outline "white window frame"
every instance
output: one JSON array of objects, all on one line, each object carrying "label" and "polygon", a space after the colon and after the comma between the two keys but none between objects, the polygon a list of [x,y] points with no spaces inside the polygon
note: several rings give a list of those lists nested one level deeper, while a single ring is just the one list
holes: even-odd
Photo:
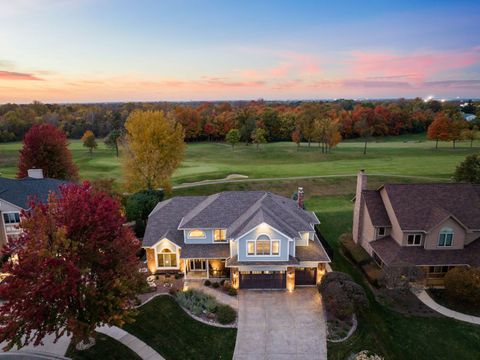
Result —
[{"label": "white window frame", "polygon": [[[248,240],[247,242],[246,255],[249,256],[255,256],[256,252],[256,244],[255,240]],[[253,253],[251,254],[249,254],[249,243],[252,243],[253,245]]]},{"label": "white window frame", "polygon": [[[453,246],[454,240],[454,230],[451,228],[445,227],[440,230],[437,242],[437,247],[444,248],[448,248]],[[450,243],[449,245],[445,244],[447,243],[447,236],[450,235],[451,237]],[[443,242],[444,240],[444,245],[440,244],[441,238],[443,236],[445,236]]]},{"label": "white window frame", "polygon": [[[409,246],[420,246],[422,245],[423,235],[424,234],[418,233],[407,233],[407,240],[406,245]],[[412,236],[413,236],[414,241],[413,244],[409,244],[409,237]],[[418,244],[415,243],[415,240],[418,235],[420,238],[420,240]]]},{"label": "white window frame", "polygon": [[[387,231],[386,232],[386,227],[377,227],[377,237],[380,237],[385,236]],[[380,230],[383,230],[383,234],[380,234]]]},{"label": "white window frame", "polygon": [[[4,223],[4,225],[8,225],[10,226],[15,225],[20,223],[21,219],[21,215],[19,211],[4,211],[6,212],[2,212],[2,219]],[[10,223],[11,222],[7,223],[5,221],[4,215],[7,214],[18,214],[19,220],[18,222]]]},{"label": "white window frame", "polygon": [[[279,257],[281,253],[281,243],[280,239],[272,239],[268,234],[264,233],[258,235],[256,239],[247,240],[246,243],[246,256],[249,257]],[[262,236],[267,236],[269,239],[270,245],[269,250],[270,250],[268,254],[257,254],[257,242],[259,237],[261,237]],[[278,248],[278,254],[272,254],[272,245],[273,241],[277,241],[279,245]],[[253,241],[254,245],[254,254],[249,255],[248,250],[248,243],[252,243]],[[267,241],[264,239],[260,239],[260,241]]]},{"label": "white window frame", "polygon": [[[205,239],[207,238],[206,231],[201,229],[192,229],[188,231],[188,238],[191,239]],[[191,236],[191,233],[194,231],[199,231],[203,232],[203,236]]]},{"label": "white window frame", "polygon": [[[213,242],[216,243],[223,243],[228,242],[227,237],[227,233],[226,235],[227,230],[222,228],[218,228],[213,230]],[[218,231],[224,231],[225,233],[225,238],[222,240],[215,240],[215,232]]]},{"label": "white window frame", "polygon": [[[165,248],[161,250],[163,251],[157,253],[157,268],[160,269],[174,269],[178,268],[178,262],[177,251],[173,251],[168,248]],[[175,261],[176,265],[174,266],[160,266],[159,258],[160,254],[161,256],[168,255],[174,255],[175,257]],[[164,264],[165,262],[165,257],[164,259]]]}]

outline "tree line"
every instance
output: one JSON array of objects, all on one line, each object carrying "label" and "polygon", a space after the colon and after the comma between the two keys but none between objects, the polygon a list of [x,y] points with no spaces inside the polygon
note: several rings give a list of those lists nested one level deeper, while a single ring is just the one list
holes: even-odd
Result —
[{"label": "tree line", "polygon": [[[151,103],[63,104],[45,104],[38,102],[23,105],[13,104],[0,105],[0,142],[15,141],[21,140],[27,131],[35,124],[51,124],[63,130],[69,138],[79,139],[88,131],[93,132],[96,137],[119,136],[130,113],[135,110],[160,111],[171,114],[176,122],[181,124],[185,132],[185,141],[225,140],[230,130],[238,130],[239,142],[260,144],[264,142],[281,141],[293,141],[299,144],[303,141],[319,143],[325,153],[342,138],[348,138],[406,134],[425,132],[439,112],[451,118],[460,118],[461,112],[460,101],[442,102],[434,100],[426,102],[418,98],[413,100],[365,101],[342,100],[332,101],[321,101],[271,102],[262,100],[245,102]],[[480,115],[480,103],[468,103],[472,111]],[[439,140],[446,139],[443,135]]]}]

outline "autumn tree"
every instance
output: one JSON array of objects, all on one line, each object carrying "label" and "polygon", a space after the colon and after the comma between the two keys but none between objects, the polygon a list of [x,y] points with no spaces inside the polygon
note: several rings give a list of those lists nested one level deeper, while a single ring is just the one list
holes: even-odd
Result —
[{"label": "autumn tree", "polygon": [[78,170],[76,166],[73,162],[71,153],[68,147],[67,137],[63,131],[50,124],[34,125],[25,135],[20,153],[17,178],[22,178],[27,176],[28,170],[33,168],[42,169],[45,177],[59,179],[70,180],[74,181],[78,179]]},{"label": "autumn tree", "polygon": [[309,148],[312,140],[313,140],[315,133],[315,122],[319,115],[319,110],[317,105],[313,103],[307,103],[302,105],[299,115],[297,118],[298,127],[300,130],[303,136],[308,142],[308,146]]},{"label": "autumn tree", "polygon": [[252,133],[251,137],[254,144],[256,144],[256,149],[259,150],[259,145],[267,142],[266,137],[266,133],[264,129],[262,128],[256,128]]},{"label": "autumn tree", "polygon": [[456,142],[462,139],[463,137],[463,132],[467,126],[467,122],[463,119],[463,117],[457,114],[455,115],[454,115],[450,123],[450,138],[452,142],[453,150],[456,146]]},{"label": "autumn tree", "polygon": [[175,117],[177,121],[181,124],[184,129],[185,133],[185,138],[191,140],[196,139],[200,135],[201,129],[201,122],[200,115],[197,110],[189,106],[182,106],[175,109]]},{"label": "autumn tree", "polygon": [[456,168],[454,176],[455,181],[462,182],[466,182],[471,183],[480,184],[480,154],[471,154],[466,157],[465,160],[460,163]]},{"label": "autumn tree", "polygon": [[301,131],[298,129],[296,129],[292,132],[291,137],[292,141],[296,143],[297,145],[297,151],[299,150],[302,138]]},{"label": "autumn tree", "polygon": [[462,131],[461,135],[462,139],[470,141],[470,146],[472,149],[473,145],[473,141],[476,139],[480,138],[480,134],[479,130],[477,126],[473,126],[472,128],[462,130]]},{"label": "autumn tree", "polygon": [[234,151],[234,146],[238,143],[240,142],[240,133],[238,129],[231,129],[227,134],[225,139],[227,143],[229,143],[232,147],[232,151]]},{"label": "autumn tree", "polygon": [[0,329],[0,341],[4,341],[8,350],[16,345],[20,347],[30,344],[38,345],[46,335],[53,334],[57,340],[64,334],[71,335],[74,343],[88,342],[96,327],[103,324],[119,326],[132,320],[135,311],[132,306],[142,283],[142,278],[137,270],[139,263],[135,254],[140,248],[140,243],[129,228],[124,226],[125,220],[121,213],[119,203],[104,193],[93,190],[87,182],[82,185],[73,184],[61,187],[59,196],[51,194],[47,203],[31,203],[31,211],[24,213],[21,225],[23,232],[20,237],[11,240],[3,251],[19,260],[5,262],[1,271],[9,276],[0,284],[0,296],[3,301],[0,305],[0,315],[2,322]]},{"label": "autumn tree", "polygon": [[122,153],[124,173],[127,187],[130,191],[150,190],[162,187],[168,191],[170,187],[170,178],[182,160],[185,148],[184,137],[184,131],[181,125],[176,122],[172,114],[161,111],[144,111],[136,110],[130,114],[125,124],[126,134]]},{"label": "autumn tree", "polygon": [[438,141],[449,141],[451,138],[451,132],[450,134],[451,126],[451,121],[447,115],[443,112],[438,112],[435,116],[433,121],[428,128],[427,135],[428,139],[436,141],[436,149],[438,149]]},{"label": "autumn tree", "polygon": [[373,126],[374,120],[374,111],[370,108],[364,108],[360,106],[356,106],[352,112],[352,116],[354,123],[354,129],[356,133],[359,137],[363,138],[364,142],[364,147],[363,154],[365,155],[367,152],[367,146],[368,140],[375,132],[375,127]]},{"label": "autumn tree", "polygon": [[117,158],[119,155],[119,145],[120,139],[123,135],[124,131],[120,129],[114,129],[105,137],[104,142],[107,146],[113,149],[115,149],[116,155]]},{"label": "autumn tree", "polygon": [[88,130],[87,130],[82,137],[81,140],[83,142],[83,146],[88,148],[90,155],[91,155],[93,150],[97,148],[97,144],[94,133],[92,131]]}]

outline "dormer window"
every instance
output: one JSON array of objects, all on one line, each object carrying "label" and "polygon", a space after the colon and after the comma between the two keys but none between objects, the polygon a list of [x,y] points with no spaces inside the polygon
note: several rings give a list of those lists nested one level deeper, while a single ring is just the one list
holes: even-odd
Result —
[{"label": "dormer window", "polygon": [[10,212],[6,213],[3,213],[4,223],[7,224],[18,224],[20,221],[20,216],[19,212]]},{"label": "dormer window", "polygon": [[377,235],[378,237],[385,236],[386,232],[386,228],[384,227],[378,227],[377,230]]},{"label": "dormer window", "polygon": [[195,229],[190,231],[189,230],[188,236],[189,238],[196,239],[206,239],[206,235],[205,231],[199,229]]},{"label": "dormer window", "polygon": [[442,228],[439,234],[438,245],[440,247],[448,247],[452,246],[454,233],[453,229],[449,228]]},{"label": "dormer window", "polygon": [[407,245],[410,246],[420,246],[421,244],[422,238],[422,234],[408,234],[407,239]]}]

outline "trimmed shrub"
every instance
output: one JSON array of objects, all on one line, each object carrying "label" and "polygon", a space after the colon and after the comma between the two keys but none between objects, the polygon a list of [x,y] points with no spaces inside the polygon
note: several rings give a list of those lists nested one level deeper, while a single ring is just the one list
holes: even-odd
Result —
[{"label": "trimmed shrub", "polygon": [[200,291],[192,290],[191,289],[186,291],[177,293],[176,298],[180,305],[189,310],[195,315],[201,315],[204,311],[209,312],[215,312],[218,305],[215,298]]},{"label": "trimmed shrub", "polygon": [[211,287],[211,281],[209,280],[205,280],[204,285],[205,286],[209,287],[210,285]]},{"label": "trimmed shrub", "polygon": [[176,274],[175,275],[175,279],[178,279],[176,280],[183,278],[184,276],[184,274],[182,273],[178,273]]},{"label": "trimmed shrub", "polygon": [[228,281],[224,281],[223,285],[224,289],[228,291],[232,286],[230,281],[226,280]]},{"label": "trimmed shrub", "polygon": [[219,305],[217,308],[217,314],[216,312],[217,321],[221,324],[230,324],[235,321],[236,317],[236,312],[233,308],[228,305]]},{"label": "trimmed shrub", "polygon": [[368,281],[373,285],[377,287],[379,286],[380,279],[382,278],[382,270],[374,263],[369,263],[362,266],[362,269]]},{"label": "trimmed shrub", "polygon": [[213,282],[215,283],[212,283],[212,287],[215,288],[219,288],[220,286],[221,285],[217,282]]},{"label": "trimmed shrub", "polygon": [[480,268],[455,267],[449,270],[445,276],[444,280],[445,284],[445,290],[446,294],[451,300],[463,302],[472,305],[480,304]]},{"label": "trimmed shrub", "polygon": [[237,289],[236,289],[232,287],[231,286],[228,290],[228,295],[233,296],[237,296],[238,292]]},{"label": "trimmed shrub", "polygon": [[339,240],[342,248],[346,255],[350,257],[356,264],[362,265],[367,263],[371,261],[371,258],[367,252],[359,245],[355,244],[350,233],[346,233],[341,235]]},{"label": "trimmed shrub", "polygon": [[220,285],[223,286],[224,286],[224,285],[226,281],[226,279],[222,279],[220,282]]},{"label": "trimmed shrub", "polygon": [[362,286],[354,282],[352,278],[347,274],[339,272],[328,272],[323,278],[321,284],[317,287],[322,296],[328,313],[338,319],[346,319],[352,316],[354,312],[359,312],[368,307],[369,303],[365,292]]}]

